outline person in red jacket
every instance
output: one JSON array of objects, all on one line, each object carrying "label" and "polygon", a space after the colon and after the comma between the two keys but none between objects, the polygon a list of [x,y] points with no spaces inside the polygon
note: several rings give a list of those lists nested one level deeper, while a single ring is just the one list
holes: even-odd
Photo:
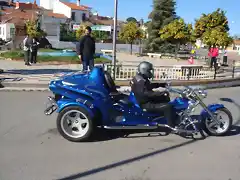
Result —
[{"label": "person in red jacket", "polygon": [[217,58],[219,54],[219,49],[217,47],[213,46],[209,49],[209,51],[208,55],[211,59],[210,66],[211,69],[213,66],[213,64],[215,69],[217,65]]}]

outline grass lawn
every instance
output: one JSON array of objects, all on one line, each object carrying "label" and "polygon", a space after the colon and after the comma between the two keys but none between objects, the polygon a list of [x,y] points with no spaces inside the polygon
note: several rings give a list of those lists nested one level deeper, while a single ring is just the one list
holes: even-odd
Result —
[{"label": "grass lawn", "polygon": [[[55,62],[62,63],[66,63],[73,64],[78,63],[80,62],[78,57],[76,56],[38,56],[37,59],[38,62],[47,63]],[[0,54],[0,57],[6,58],[10,58],[14,60],[23,60],[24,58],[24,52],[19,50],[14,50],[16,51],[10,51],[4,52]],[[95,63],[107,63],[111,62],[111,61],[105,58],[99,57],[95,57]],[[57,50],[51,49],[43,49],[47,51],[44,52],[52,52]],[[41,52],[43,52],[42,50]]]}]

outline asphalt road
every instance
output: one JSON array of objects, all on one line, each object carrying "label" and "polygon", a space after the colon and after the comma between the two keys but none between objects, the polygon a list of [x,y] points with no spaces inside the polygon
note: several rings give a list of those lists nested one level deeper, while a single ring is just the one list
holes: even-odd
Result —
[{"label": "asphalt road", "polygon": [[[113,180],[221,180],[239,180],[240,174],[240,141],[239,131],[234,131],[226,137],[211,137],[204,140],[194,141],[188,139],[184,139],[176,135],[149,137],[140,137],[147,134],[142,134],[137,137],[111,139],[107,139],[89,143],[74,143],[66,141],[57,133],[55,124],[56,114],[48,118],[43,114],[46,98],[51,93],[29,92],[0,92],[0,180],[40,180],[63,179]],[[219,98],[223,97],[232,99],[235,103],[225,103],[227,107],[231,110],[234,116],[235,123],[240,120],[240,100],[239,96],[240,88],[209,90],[209,97],[205,102],[219,102]]]}]

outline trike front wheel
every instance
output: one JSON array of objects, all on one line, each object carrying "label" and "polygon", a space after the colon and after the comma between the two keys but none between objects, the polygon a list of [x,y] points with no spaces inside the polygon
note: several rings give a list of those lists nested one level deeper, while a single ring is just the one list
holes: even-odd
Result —
[{"label": "trike front wheel", "polygon": [[209,117],[205,119],[204,120],[203,122],[204,130],[208,135],[213,136],[221,136],[227,134],[231,127],[232,127],[233,119],[231,112],[226,108],[220,108],[213,113],[217,119],[220,123],[220,124],[213,123],[215,122]]},{"label": "trike front wheel", "polygon": [[73,142],[77,142],[86,141],[89,139],[93,132],[93,122],[88,112],[84,109],[80,107],[76,106],[70,106],[65,108],[64,108],[59,114],[57,118],[57,128],[60,134],[66,139]]}]

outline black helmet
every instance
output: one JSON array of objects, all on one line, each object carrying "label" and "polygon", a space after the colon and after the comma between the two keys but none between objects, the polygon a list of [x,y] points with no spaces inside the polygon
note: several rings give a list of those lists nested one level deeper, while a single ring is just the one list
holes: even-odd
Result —
[{"label": "black helmet", "polygon": [[150,78],[149,79],[153,77],[153,69],[154,71],[153,66],[153,64],[149,63],[151,62],[144,61],[142,62],[138,65],[138,73],[146,77],[146,78]]}]

